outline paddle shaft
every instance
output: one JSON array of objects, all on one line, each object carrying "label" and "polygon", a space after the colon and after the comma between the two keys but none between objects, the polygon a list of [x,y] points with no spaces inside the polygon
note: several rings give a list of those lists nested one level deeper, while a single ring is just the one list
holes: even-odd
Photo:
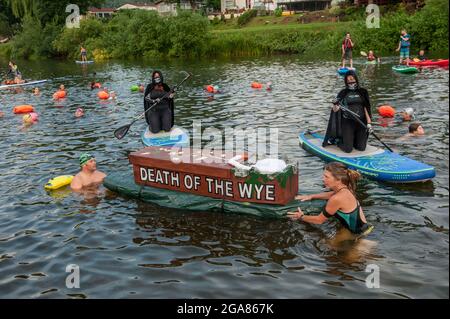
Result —
[{"label": "paddle shaft", "polygon": [[345,107],[341,104],[339,104],[339,106],[343,111],[348,113],[349,114],[363,127],[368,131],[387,149],[391,152],[395,152],[387,145],[372,131],[368,129],[366,124],[363,123],[358,114],[357,114]]}]

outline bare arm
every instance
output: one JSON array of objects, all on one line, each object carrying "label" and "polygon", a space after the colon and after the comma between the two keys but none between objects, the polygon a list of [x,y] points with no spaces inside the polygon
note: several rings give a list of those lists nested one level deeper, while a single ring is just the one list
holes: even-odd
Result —
[{"label": "bare arm", "polygon": [[323,200],[327,200],[335,193],[332,191],[328,192],[320,193],[317,194],[307,195],[298,195],[294,198],[298,200],[305,201],[316,199]]},{"label": "bare arm", "polygon": [[72,181],[70,185],[71,189],[76,192],[78,192],[82,190],[82,183],[79,177],[77,176],[75,176]]}]

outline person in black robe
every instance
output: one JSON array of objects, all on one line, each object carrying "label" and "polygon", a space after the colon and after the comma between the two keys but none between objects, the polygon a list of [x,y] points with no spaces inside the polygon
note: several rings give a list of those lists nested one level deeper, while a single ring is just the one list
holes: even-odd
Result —
[{"label": "person in black robe", "polygon": [[[368,91],[360,86],[356,75],[352,70],[345,74],[344,80],[345,84],[345,88],[339,92],[333,104],[333,108],[331,112],[325,137],[322,146],[325,147],[328,145],[335,144],[343,151],[347,153],[352,152],[353,148],[360,151],[365,151],[369,133],[371,129],[371,106]],[[354,116],[342,110],[339,106],[340,104],[357,114],[359,118],[368,128],[364,127],[354,119]]]}]

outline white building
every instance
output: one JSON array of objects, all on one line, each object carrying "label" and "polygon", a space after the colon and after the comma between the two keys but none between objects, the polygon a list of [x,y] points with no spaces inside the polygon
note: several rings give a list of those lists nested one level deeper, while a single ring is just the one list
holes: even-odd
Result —
[{"label": "white building", "polygon": [[256,7],[259,8],[263,7],[267,10],[272,11],[276,9],[277,5],[277,0],[221,0],[221,12],[223,13],[231,10],[240,12],[249,9]]},{"label": "white building", "polygon": [[146,10],[157,10],[156,6],[153,4],[125,4],[120,7],[116,9],[119,10],[131,10],[135,9]]}]

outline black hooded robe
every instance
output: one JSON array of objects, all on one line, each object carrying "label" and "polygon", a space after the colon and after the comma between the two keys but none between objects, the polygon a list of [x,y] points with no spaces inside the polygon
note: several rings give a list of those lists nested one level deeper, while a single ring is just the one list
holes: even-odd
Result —
[{"label": "black hooded robe", "polygon": [[[144,110],[147,111],[153,104],[152,102],[147,100],[146,97],[151,93],[154,88],[156,84],[154,82],[154,75],[159,72],[161,79],[161,83],[165,92],[170,92],[170,88],[165,82],[164,84],[164,79],[162,74],[160,71],[156,70],[152,72],[152,83],[148,84],[144,93]],[[167,98],[169,101],[169,107],[172,113],[172,128],[174,125],[174,100],[172,99]],[[153,109],[145,113],[146,121],[149,126],[150,126],[150,113]]]},{"label": "black hooded robe", "polygon": [[[345,99],[349,93],[358,93],[363,101],[363,106],[367,111],[370,117],[372,117],[369,95],[367,90],[359,87],[358,79],[355,73],[351,71],[346,73],[344,80],[346,87],[345,89],[341,90],[337,96],[337,101],[344,103],[344,107],[346,104]],[[332,109],[331,112],[325,136],[322,145],[324,147],[334,144],[338,144],[338,141],[342,140],[343,111],[341,110],[334,112]],[[347,83],[347,79],[350,74],[355,78],[357,85],[357,89],[353,91],[349,89]],[[363,123],[367,125],[367,120],[365,116],[362,119]],[[361,125],[354,120],[354,125]]]}]

